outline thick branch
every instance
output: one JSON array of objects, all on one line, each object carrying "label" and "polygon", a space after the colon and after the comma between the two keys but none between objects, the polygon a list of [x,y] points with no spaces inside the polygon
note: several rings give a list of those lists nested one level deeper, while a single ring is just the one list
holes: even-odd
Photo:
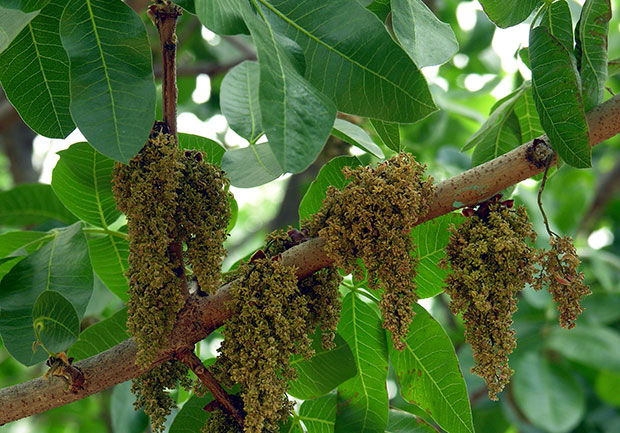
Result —
[{"label": "thick branch", "polygon": [[[59,378],[53,377],[48,381],[40,378],[0,390],[0,425],[57,407],[86,397],[143,374],[146,370],[135,366],[136,345],[130,339],[104,352],[75,364],[82,369],[86,377],[84,389],[73,394],[65,390],[65,382]],[[432,219],[461,207],[475,204],[510,186],[541,172],[545,168],[529,155],[535,145],[531,141],[501,157],[437,184],[434,201],[429,213],[421,222]],[[199,341],[223,324],[229,314],[225,305],[230,299],[229,286],[223,286],[216,295],[206,297],[190,296],[169,340],[169,344],[159,355],[152,367]],[[318,237],[290,249],[281,255],[285,265],[298,267],[297,278],[303,278],[322,268],[330,265],[331,261],[323,251],[323,241]],[[590,142],[592,146],[620,133],[620,95],[612,98],[588,114],[590,129]]]}]

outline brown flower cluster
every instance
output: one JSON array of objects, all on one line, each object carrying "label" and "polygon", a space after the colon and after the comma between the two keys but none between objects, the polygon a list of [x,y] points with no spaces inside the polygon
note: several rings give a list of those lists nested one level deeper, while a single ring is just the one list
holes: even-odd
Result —
[{"label": "brown flower cluster", "polygon": [[298,284],[294,268],[285,266],[276,257],[272,259],[266,257],[255,259],[240,266],[237,273],[238,279],[232,283],[230,290],[233,299],[227,306],[233,313],[225,324],[223,341],[218,359],[214,367],[215,373],[222,383],[229,387],[236,383],[241,384],[241,395],[246,416],[244,420],[244,431],[253,433],[278,432],[278,423],[287,419],[293,404],[286,398],[287,381],[296,379],[295,371],[290,365],[290,356],[299,353],[308,358],[313,355],[310,336],[320,323],[324,331],[324,344],[330,345],[338,320],[339,312],[338,285],[341,278],[335,269],[326,269]]},{"label": "brown flower cluster", "polygon": [[180,380],[181,385],[188,389],[191,387],[191,381],[187,375],[188,369],[184,364],[178,361],[169,360],[151,370],[133,381],[132,386],[132,391],[136,396],[136,400],[134,404],[136,410],[143,408],[145,413],[150,416],[151,427],[154,432],[164,432],[166,417],[171,413],[171,409],[177,406],[172,398],[164,390],[168,388],[175,388]]},{"label": "brown flower cluster", "polygon": [[537,291],[546,286],[551,294],[559,312],[559,322],[562,327],[569,329],[574,328],[576,319],[583,310],[580,304],[581,299],[591,293],[589,287],[583,283],[584,275],[577,270],[580,261],[571,237],[566,236],[561,238],[552,235],[550,239],[551,250],[541,252],[539,259],[542,270],[537,277],[533,286]]},{"label": "brown flower cluster", "polygon": [[536,237],[524,207],[511,208],[512,203],[501,203],[494,200],[484,204],[458,227],[451,227],[451,235],[442,265],[450,264],[452,271],[445,279],[446,291],[451,297],[450,308],[455,314],[463,313],[466,341],[471,345],[475,363],[472,372],[483,378],[489,389],[489,397],[494,400],[508,382],[513,371],[508,364],[508,356],[516,346],[511,315],[516,311],[517,299],[515,295],[528,283],[532,283],[537,254],[526,240],[534,241]]},{"label": "brown flower cluster", "polygon": [[346,168],[342,171],[350,182],[341,190],[329,186],[321,210],[303,225],[312,236],[319,236],[326,241],[326,252],[334,261],[334,266],[363,279],[364,266],[367,273],[368,288],[383,290],[380,306],[383,317],[383,326],[391,332],[395,348],[402,350],[405,346],[404,340],[413,316],[412,304],[417,300],[415,283],[417,258],[412,255],[414,245],[410,236],[411,230],[427,211],[433,196],[432,178],[424,178],[424,166],[417,163],[410,154],[401,153],[373,168],[368,167]]}]

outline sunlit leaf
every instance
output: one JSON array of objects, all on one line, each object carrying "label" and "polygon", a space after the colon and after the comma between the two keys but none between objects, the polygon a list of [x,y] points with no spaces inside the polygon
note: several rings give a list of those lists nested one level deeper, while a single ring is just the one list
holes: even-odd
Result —
[{"label": "sunlit leaf", "polygon": [[379,317],[371,305],[356,294],[350,292],[344,299],[338,331],[348,344],[354,356],[358,374],[338,387],[338,404],[339,408],[336,418],[335,433],[341,433],[360,432],[358,433],[380,432],[384,431],[388,416],[388,402],[386,384],[388,364],[386,337]]},{"label": "sunlit leaf", "polygon": [[414,304],[415,315],[410,326],[410,331],[406,339],[407,345],[403,351],[398,351],[389,346],[390,357],[399,380],[401,393],[406,400],[417,405],[432,417],[443,429],[452,433],[473,433],[472,415],[466,387],[452,343],[439,323],[421,306]]},{"label": "sunlit leaf", "polygon": [[449,60],[458,50],[458,43],[450,25],[439,20],[422,0],[392,0],[391,4],[392,10],[392,20],[394,32],[399,42],[418,67],[443,64]]},{"label": "sunlit leaf", "polygon": [[204,407],[213,400],[212,394],[208,393],[204,397],[200,397],[193,395],[183,406],[176,416],[170,428],[169,433],[195,433],[201,429],[210,416],[210,413],[204,410]]},{"label": "sunlit leaf", "polygon": [[58,138],[66,138],[75,128],[69,109],[69,61],[61,43],[59,34],[60,20],[66,0],[53,0],[25,27],[6,50],[0,56],[0,81],[8,99],[31,129],[44,136]]},{"label": "sunlit leaf", "polygon": [[519,127],[521,134],[521,142],[525,143],[530,141],[544,133],[538,115],[532,94],[531,88],[529,85],[526,89],[516,101],[514,107],[514,112],[518,119],[519,123]]},{"label": "sunlit leaf", "polygon": [[57,196],[70,211],[83,220],[93,225],[106,228],[118,219],[121,213],[116,207],[112,192],[112,171],[114,167],[114,161],[98,152],[85,142],[74,144],[65,150],[58,152],[60,159],[55,166],[52,177],[52,187]]},{"label": "sunlit leaf", "polygon": [[574,43],[573,42],[573,32],[571,12],[568,3],[564,0],[560,0],[553,3],[546,8],[541,16],[539,25],[546,27],[553,36],[565,47],[568,52],[572,53]]},{"label": "sunlit leaf", "polygon": [[16,9],[26,12],[30,12],[42,9],[44,7],[51,1],[49,0],[3,0],[2,4],[3,8]]},{"label": "sunlit leaf", "polygon": [[591,159],[588,127],[581,98],[581,92],[579,76],[572,56],[566,49],[549,31],[546,27],[539,26],[530,31],[530,59],[532,66],[532,73],[533,95],[542,126],[549,137],[552,146],[567,163],[578,168],[586,168],[591,166]]},{"label": "sunlit leaf", "polygon": [[[306,55],[306,79],[335,102],[339,111],[392,122],[411,123],[423,119],[436,109],[424,77],[404,51],[394,42],[376,17],[355,0],[259,0],[275,28],[299,44]],[[342,23],[346,23],[347,32],[343,32]]]},{"label": "sunlit leaf", "polygon": [[11,256],[17,256],[26,255],[37,250],[41,246],[53,238],[55,235],[42,232],[32,231],[15,231],[13,232],[8,232],[0,235],[0,258]]},{"label": "sunlit leaf", "polygon": [[423,422],[417,417],[410,413],[399,410],[390,409],[389,413],[388,422],[385,433],[435,433],[436,431],[433,427]]},{"label": "sunlit leaf", "polygon": [[69,0],[61,18],[61,39],[70,61],[71,113],[76,124],[91,145],[101,153],[118,161],[126,163],[143,147],[153,124],[156,98],[151,61],[151,53],[145,28],[140,19],[130,7],[120,0]]}]

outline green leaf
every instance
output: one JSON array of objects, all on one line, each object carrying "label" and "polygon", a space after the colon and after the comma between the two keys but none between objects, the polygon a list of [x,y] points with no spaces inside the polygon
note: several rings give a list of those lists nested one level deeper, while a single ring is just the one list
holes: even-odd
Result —
[{"label": "green leaf", "polygon": [[109,235],[102,237],[88,240],[88,245],[90,257],[93,269],[106,286],[125,303],[128,299],[128,281],[125,275],[128,268],[129,245],[128,241],[116,236]]},{"label": "green leaf", "polygon": [[363,129],[357,125],[342,119],[336,119],[334,123],[334,127],[331,134],[348,143],[357,147],[381,159],[385,157],[379,146],[377,146]]},{"label": "green leaf", "polygon": [[542,0],[479,0],[482,6],[489,19],[502,28],[510,27],[520,23],[527,19],[531,13]]},{"label": "green leaf", "polygon": [[30,12],[42,9],[48,4],[50,0],[3,0],[3,7],[5,8],[22,10],[24,12]]},{"label": "green leaf", "polygon": [[202,24],[212,31],[219,34],[230,35],[243,33],[248,34],[249,32],[245,24],[241,14],[234,1],[228,0],[195,0],[195,4],[196,14]]},{"label": "green leaf", "polygon": [[204,424],[210,416],[210,413],[202,409],[213,400],[212,394],[208,393],[204,397],[200,397],[193,395],[183,406],[176,416],[170,428],[169,433],[196,433]]},{"label": "green leaf", "polygon": [[289,417],[286,423],[280,425],[279,433],[304,433],[304,430],[301,428],[300,423],[297,419],[296,421],[292,416],[290,417]]},{"label": "green leaf", "polygon": [[28,24],[33,19],[38,15],[39,11],[32,11],[28,13],[20,10],[4,7],[0,7],[0,53],[2,53]]},{"label": "green leaf", "polygon": [[461,150],[465,151],[480,145],[493,148],[499,147],[499,143],[502,133],[505,129],[510,127],[509,119],[513,113],[514,107],[524,89],[520,88],[514,92],[495,103],[488,118],[483,124],[478,131],[469,138]]},{"label": "green leaf", "polygon": [[470,404],[465,384],[452,343],[439,323],[421,306],[413,304],[415,315],[410,326],[406,348],[401,352],[389,346],[390,357],[399,381],[402,396],[409,402],[415,404],[431,416],[441,428],[451,433],[474,432]]},{"label": "green leaf", "polygon": [[301,400],[306,400],[319,397],[334,389],[343,382],[356,374],[356,365],[350,349],[346,342],[337,333],[334,341],[336,345],[334,349],[327,351],[322,348],[320,329],[313,337],[313,348],[316,353],[310,360],[306,360],[302,355],[295,355],[291,361],[291,365],[297,370],[298,379],[289,383],[288,394]]},{"label": "green leaf", "polygon": [[28,126],[36,132],[47,137],[66,138],[75,128],[69,109],[69,60],[62,46],[59,33],[60,19],[67,0],[54,0],[47,5],[21,32],[8,48],[0,56],[0,80],[8,98]]},{"label": "green leaf", "polygon": [[582,92],[584,103],[584,110],[588,112],[603,101],[607,76],[607,54],[609,23],[612,15],[610,0],[587,0],[583,5],[576,35],[578,50],[580,57],[577,61],[580,66],[580,73],[582,84]]},{"label": "green leaf", "polygon": [[112,171],[114,167],[114,161],[98,152],[85,142],[72,144],[68,149],[58,152],[60,158],[53,171],[51,184],[56,195],[69,210],[83,220],[93,225],[106,228],[117,220],[121,213],[116,207],[112,191]]},{"label": "green leaf", "polygon": [[280,42],[281,38],[276,37],[275,31],[270,23],[259,19],[249,7],[243,3],[244,18],[251,32],[258,54],[260,74],[260,82],[259,89],[262,124],[267,136],[272,152],[284,172],[296,173],[305,170],[316,158],[324,146],[331,131],[336,114],[336,109],[330,101],[299,74],[296,68],[296,62]]},{"label": "green leaf", "polygon": [[195,15],[196,13],[195,3],[194,0],[174,0],[174,3],[180,6],[185,10],[190,13]]},{"label": "green leaf", "polygon": [[245,148],[228,150],[224,155],[222,161],[222,168],[226,173],[226,177],[230,179],[231,185],[242,188],[248,188],[258,186],[269,182],[276,179],[284,173],[270,147],[268,143],[258,143]]},{"label": "green leaf", "polygon": [[32,309],[32,325],[34,329],[37,340],[48,352],[54,354],[65,351],[77,340],[80,329],[80,321],[74,307],[66,298],[56,291],[48,290],[41,293],[35,302]]},{"label": "green leaf", "polygon": [[81,228],[81,223],[76,223],[71,226],[55,231],[56,235],[51,241],[16,264],[0,283],[0,332],[6,348],[13,357],[23,364],[28,366],[44,360],[47,356],[42,350],[33,351],[33,344],[36,340],[33,325],[33,305],[42,293],[48,291],[58,292],[73,306],[79,320],[83,316],[93,289],[93,273],[87,250],[86,240]]},{"label": "green leaf", "polygon": [[259,99],[259,66],[257,62],[245,61],[228,72],[222,81],[220,93],[220,100],[222,114],[226,117],[230,127],[242,137],[251,142],[255,142],[263,133]]},{"label": "green leaf", "polygon": [[222,145],[211,139],[196,135],[184,133],[178,133],[179,145],[181,149],[188,149],[197,150],[201,152],[206,160],[212,164],[221,166],[222,162],[222,158],[226,151],[226,150]]},{"label": "green leaf", "polygon": [[[411,123],[422,119],[434,112],[436,108],[424,77],[408,56],[391,38],[380,21],[355,0],[258,0],[271,13],[267,16],[277,29],[300,45],[306,56],[306,78],[317,88],[335,102],[338,111],[399,123]],[[345,33],[341,23],[347,23]]]},{"label": "green leaf", "polygon": [[530,86],[527,86],[526,89],[516,101],[514,107],[514,112],[518,119],[519,123],[519,127],[521,134],[521,142],[523,143],[528,142],[541,135],[544,134],[538,115]]},{"label": "green leaf", "polygon": [[394,32],[401,45],[418,67],[437,65],[447,62],[458,50],[459,46],[455,36],[449,24],[440,21],[428,7],[420,0],[392,0],[392,20]]},{"label": "green leaf", "polygon": [[54,193],[51,186],[46,184],[23,184],[15,187],[11,190],[0,192],[0,225],[22,227],[36,225],[51,220],[59,221],[63,223],[70,224],[78,220],[74,215],[68,211]]},{"label": "green leaf", "polygon": [[385,433],[435,433],[436,431],[434,428],[420,420],[421,419],[410,413],[400,410],[390,409],[389,413],[388,422]]},{"label": "green leaf", "polygon": [[299,210],[300,226],[302,221],[311,217],[311,215],[319,211],[326,196],[327,188],[331,185],[338,189],[342,189],[349,182],[344,176],[341,170],[345,167],[356,167],[362,164],[356,156],[341,156],[333,159],[326,164],[321,168],[319,173],[306,192],[299,206]]},{"label": "green leaf", "polygon": [[125,307],[110,317],[94,324],[85,329],[79,336],[78,340],[72,345],[68,352],[69,356],[73,357],[77,360],[82,360],[102,352],[116,345],[131,337],[127,330],[127,308]]},{"label": "green leaf", "polygon": [[386,386],[388,363],[386,337],[379,318],[372,305],[366,302],[355,293],[350,293],[345,296],[338,330],[353,352],[358,374],[338,387],[338,404],[339,408],[336,418],[335,433],[356,432],[362,433],[373,432],[383,432],[387,423],[388,413],[388,398]]},{"label": "green leaf", "polygon": [[304,401],[299,410],[299,418],[304,424],[308,433],[333,433],[336,419],[337,405],[337,394],[330,394],[317,399]]},{"label": "green leaf", "polygon": [[521,143],[520,125],[519,121],[512,108],[509,113],[505,113],[502,119],[488,131],[482,142],[478,143],[472,155],[472,166],[477,166],[494,159],[518,147]]},{"label": "green leaf", "polygon": [[598,396],[603,402],[616,407],[620,407],[620,394],[617,392],[620,387],[620,373],[613,371],[602,370],[598,374],[595,381],[595,389]]},{"label": "green leaf", "polygon": [[566,0],[561,0],[553,3],[548,7],[545,8],[540,20],[540,26],[546,27],[551,35],[553,35],[566,49],[571,54],[573,50],[573,38],[572,19],[570,9]]},{"label": "green leaf", "polygon": [[554,328],[550,333],[545,341],[548,347],[560,353],[569,359],[585,364],[597,369],[606,369],[620,372],[620,333],[610,328],[580,324],[578,326],[568,331],[560,328]]},{"label": "green leaf", "polygon": [[61,40],[70,60],[70,89],[71,97],[70,110],[76,124],[91,145],[103,154],[118,161],[126,163],[143,147],[153,124],[156,96],[151,61],[151,52],[145,28],[141,20],[129,6],[119,0],[69,0],[61,18]]},{"label": "green leaf", "polygon": [[415,282],[417,286],[417,293],[419,298],[426,298],[434,296],[443,291],[444,284],[444,280],[448,273],[448,269],[442,269],[438,267],[439,260],[445,257],[445,248],[448,243],[450,236],[448,229],[451,224],[458,225],[464,221],[464,217],[459,213],[451,213],[416,226],[411,231],[411,236],[417,248],[415,253],[419,260]]},{"label": "green leaf", "polygon": [[533,94],[540,120],[543,127],[549,137],[552,147],[557,151],[560,157],[570,165],[580,168],[586,168],[591,166],[591,159],[588,126],[583,108],[579,78],[575,63],[571,55],[561,43],[544,27],[539,26],[530,31],[530,59],[532,66],[532,74]]},{"label": "green leaf", "polygon": [[529,352],[515,364],[515,375],[512,380],[512,387],[515,403],[532,424],[550,433],[560,433],[567,432],[577,425],[584,413],[585,400],[582,390],[569,371],[561,364],[552,364],[541,356],[538,352]]},{"label": "green leaf", "polygon": [[26,255],[35,251],[54,237],[54,235],[42,232],[30,231],[14,231],[6,233],[0,235],[0,258]]},{"label": "green leaf", "polygon": [[370,4],[366,8],[374,14],[384,23],[387,19],[387,18],[391,11],[391,0],[375,0]]},{"label": "green leaf", "polygon": [[376,119],[370,119],[371,124],[385,145],[396,152],[399,152],[403,147],[401,143],[400,137],[399,124],[397,123],[386,122]]}]

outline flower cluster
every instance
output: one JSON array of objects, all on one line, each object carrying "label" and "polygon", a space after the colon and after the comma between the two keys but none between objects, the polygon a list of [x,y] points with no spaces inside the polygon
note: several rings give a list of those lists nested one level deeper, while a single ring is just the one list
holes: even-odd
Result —
[{"label": "flower cluster", "polygon": [[132,386],[132,391],[136,396],[136,400],[134,404],[136,410],[143,408],[145,413],[150,416],[151,427],[154,432],[164,432],[166,417],[171,413],[171,409],[177,406],[172,398],[164,390],[168,388],[175,388],[180,380],[181,385],[189,389],[191,386],[191,381],[187,375],[188,369],[183,363],[173,360],[169,360],[151,370],[133,381]]},{"label": "flower cluster", "polygon": [[401,153],[375,167],[344,168],[343,172],[349,183],[341,190],[330,186],[320,211],[303,225],[311,236],[319,236],[325,240],[327,253],[334,261],[334,266],[354,275],[361,280],[366,269],[368,288],[383,290],[380,306],[383,317],[383,326],[391,332],[395,348],[402,350],[405,346],[404,340],[413,316],[412,304],[417,300],[415,282],[417,259],[412,253],[414,245],[410,235],[411,230],[427,211],[433,196],[432,179],[424,177],[424,166],[418,164],[409,154]]},{"label": "flower cluster", "polygon": [[552,235],[550,239],[551,249],[540,253],[539,259],[542,270],[537,277],[533,286],[538,291],[546,285],[559,311],[559,322],[562,327],[569,329],[574,328],[576,319],[583,310],[580,304],[580,300],[591,293],[588,286],[583,283],[584,275],[577,270],[580,263],[572,238],[567,236],[560,238]]},{"label": "flower cluster", "polygon": [[449,262],[452,271],[445,279],[446,291],[451,297],[450,309],[456,314],[463,313],[466,341],[471,345],[475,363],[472,372],[482,377],[487,383],[490,398],[495,400],[513,373],[508,364],[508,356],[516,346],[511,316],[516,310],[517,301],[516,294],[528,283],[532,283],[538,253],[528,244],[537,238],[523,206],[512,210],[512,202],[499,202],[493,200],[479,206],[477,211],[471,211],[467,220],[457,227],[451,227],[451,236],[446,249],[446,257],[441,264],[446,267]]}]

